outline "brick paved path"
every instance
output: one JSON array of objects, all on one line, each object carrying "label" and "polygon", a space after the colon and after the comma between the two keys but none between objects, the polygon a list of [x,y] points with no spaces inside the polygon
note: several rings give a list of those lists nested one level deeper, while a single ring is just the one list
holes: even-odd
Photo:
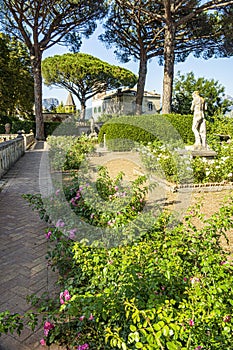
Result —
[{"label": "brick paved path", "polygon": [[[47,249],[47,244],[44,235],[46,224],[40,220],[37,212],[33,212],[29,206],[26,200],[22,198],[22,194],[33,193],[39,193],[39,174],[40,162],[44,147],[44,142],[38,142],[34,148],[26,153],[8,172],[1,181],[2,187],[0,193],[0,291],[0,312],[8,309],[13,313],[17,312],[22,313],[31,309],[30,305],[26,301],[26,296],[35,293],[41,294],[47,290],[51,293],[55,290],[54,282],[56,278],[55,274],[51,271],[47,271],[45,256]],[[19,338],[17,334],[9,335],[2,335],[0,338],[0,350],[22,350],[47,349],[39,345],[39,341],[43,336],[43,330],[36,330],[33,334],[30,329],[25,328]],[[50,349],[58,349],[58,347],[51,346]]]}]

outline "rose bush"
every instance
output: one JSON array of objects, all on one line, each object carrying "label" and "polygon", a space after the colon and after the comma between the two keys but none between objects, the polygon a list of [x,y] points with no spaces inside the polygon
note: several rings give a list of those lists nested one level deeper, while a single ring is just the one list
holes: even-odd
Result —
[{"label": "rose bush", "polygon": [[142,147],[140,151],[142,161],[145,167],[153,173],[160,177],[163,177],[167,180],[176,183],[192,182],[196,183],[227,182],[233,182],[233,148],[231,142],[219,142],[219,140],[213,139],[209,145],[212,150],[216,151],[216,156],[214,159],[208,160],[204,157],[196,157],[192,159],[187,156],[185,157],[179,153],[179,149],[173,148],[171,146],[162,144],[161,142],[155,141],[154,142]]},{"label": "rose bush", "polygon": [[192,218],[198,216],[199,208],[193,208],[183,223],[173,224],[169,215],[161,214],[149,231],[131,243],[111,248],[97,247],[74,241],[63,235],[58,228],[51,229],[52,233],[48,239],[51,243],[51,250],[48,255],[49,264],[59,269],[61,290],[56,299],[49,302],[44,299],[36,299],[35,305],[39,306],[39,313],[46,312],[45,320],[50,320],[51,326],[43,339],[47,345],[54,343],[67,346],[67,349],[75,349],[87,344],[90,349],[206,349],[231,349],[233,325],[232,318],[232,299],[233,267],[228,255],[221,246],[220,239],[232,227],[233,203],[232,199],[209,219],[205,221],[204,229],[198,230],[192,222]]},{"label": "rose bush", "polygon": [[[55,299],[31,297],[32,304],[38,308],[38,314],[44,314],[44,330],[41,342],[47,345],[55,344],[64,345],[69,349],[82,349],[88,346],[89,349],[166,349],[170,350],[221,349],[231,350],[233,329],[232,314],[232,300],[233,266],[227,252],[222,247],[220,241],[232,227],[233,207],[232,197],[226,204],[207,221],[200,215],[201,207],[191,208],[183,223],[174,221],[169,214],[163,213],[157,218],[153,216],[153,209],[150,214],[152,218],[146,230],[134,240],[111,247],[83,241],[75,241],[77,232],[73,231],[73,236],[64,234],[64,222],[60,219],[55,226],[46,230],[45,237],[51,246],[47,256],[48,264],[59,272],[59,283],[61,290]],[[116,233],[114,226],[108,225],[107,220],[97,219],[93,222],[92,212],[85,201],[86,197],[80,193],[80,185],[77,181],[77,189],[72,183],[67,189],[65,197],[78,216],[82,207],[86,207],[82,214],[83,219],[94,225],[108,226],[108,232]],[[116,179],[111,179],[103,168],[100,174],[98,192],[107,201],[122,199],[113,195],[121,189],[120,176]],[[193,217],[200,217],[205,226],[199,230],[193,223]],[[123,227],[135,214],[129,211],[122,223]],[[144,196],[144,189],[141,194],[140,184],[135,189],[139,199]],[[70,200],[79,193],[75,207]],[[143,220],[150,220],[147,216]]]},{"label": "rose bush", "polygon": [[49,147],[49,155],[51,167],[54,170],[62,170],[79,169],[80,165],[85,159],[86,155],[90,152],[94,151],[95,141],[84,134],[78,137],[76,136],[56,136],[52,135],[47,138],[47,142]]},{"label": "rose bush", "polygon": [[[112,180],[105,168],[101,168],[95,184],[86,182],[85,178],[76,177],[65,189],[59,188],[47,200],[50,206],[38,195],[28,195],[24,196],[50,225],[44,234],[44,239],[48,241],[49,250],[44,264],[59,272],[58,285],[59,289],[53,298],[45,293],[41,296],[31,295],[28,299],[38,312],[10,315],[8,311],[0,314],[0,333],[17,331],[19,335],[26,321],[33,328],[42,316],[42,326],[40,343],[42,346],[56,344],[64,346],[68,349],[91,350],[129,349],[200,350],[232,350],[233,323],[232,318],[233,293],[232,289],[233,277],[233,267],[230,256],[222,247],[221,240],[232,227],[233,209],[233,199],[229,198],[228,202],[215,214],[208,221],[200,215],[201,207],[191,208],[183,222],[176,222],[169,213],[163,212],[158,216],[152,207],[146,215],[142,215],[146,202],[147,187],[144,178],[140,177],[130,185],[122,182],[122,173]],[[74,226],[73,219],[61,217],[65,207],[78,218],[78,227]],[[192,222],[198,216],[204,224],[202,229],[198,229]],[[97,229],[106,236],[102,241],[92,233]],[[125,239],[113,241],[120,232]],[[165,164],[171,169],[170,164],[166,160]],[[88,238],[91,233],[93,238],[91,242]],[[165,149],[163,156],[168,156]]]}]

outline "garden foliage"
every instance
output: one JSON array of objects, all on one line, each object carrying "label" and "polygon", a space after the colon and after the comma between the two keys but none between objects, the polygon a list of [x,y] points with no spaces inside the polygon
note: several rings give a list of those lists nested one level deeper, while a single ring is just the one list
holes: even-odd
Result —
[{"label": "garden foliage", "polygon": [[[52,297],[45,292],[42,296],[31,295],[28,299],[36,311],[21,315],[7,312],[0,313],[0,333],[15,332],[20,333],[25,323],[34,328],[42,316],[41,345],[59,344],[69,349],[112,350],[120,349],[125,350],[145,349],[152,350],[232,350],[233,312],[233,270],[232,259],[222,245],[223,240],[227,240],[227,232],[233,228],[233,198],[229,198],[212,218],[206,219],[200,214],[201,206],[190,208],[182,222],[175,220],[170,213],[160,210],[154,206],[147,207],[147,194],[149,189],[146,183],[146,177],[140,177],[132,182],[125,182],[122,172],[115,178],[111,178],[105,167],[100,167],[95,181],[87,177],[85,170],[85,154],[92,150],[93,143],[85,137],[77,138],[60,136],[50,138],[50,155],[54,169],[63,170],[66,166],[74,167],[75,163],[80,170],[66,186],[62,183],[57,184],[54,193],[43,199],[40,195],[24,195],[34,209],[39,210],[40,217],[49,224],[44,236],[49,248],[45,265],[58,272],[57,290]],[[161,159],[162,170],[172,177],[179,163],[172,152],[173,148],[166,148],[163,142],[172,135],[173,128],[165,135],[160,127],[160,141],[153,141],[149,146],[156,150],[156,157]],[[232,163],[230,144],[225,143],[221,144],[212,142],[219,148],[220,159],[227,157],[221,165],[228,172]],[[197,217],[203,223],[202,227],[196,228],[195,223]],[[182,167],[176,174],[179,178]],[[82,172],[79,166],[82,162]]]},{"label": "garden foliage", "polygon": [[212,137],[212,140],[209,144],[212,150],[216,151],[216,155],[215,158],[208,160],[204,157],[198,156],[194,158],[191,157],[188,152],[184,155],[181,154],[179,149],[174,148],[169,145],[165,145],[159,141],[155,141],[140,148],[141,159],[145,167],[154,174],[167,180],[174,183],[208,183],[233,182],[233,148],[231,142],[222,142],[221,145],[218,139]]},{"label": "garden foliage", "polygon": [[[163,213],[156,218],[152,209],[150,213],[151,219],[147,216],[143,218],[148,225],[148,229],[143,231],[132,240],[119,242],[115,245],[105,245],[105,241],[94,241],[89,245],[88,238],[79,240],[81,226],[71,228],[61,217],[54,226],[46,230],[45,238],[49,243],[50,248],[47,256],[48,264],[59,272],[59,290],[55,299],[49,299],[46,294],[41,297],[31,296],[31,302],[43,316],[43,332],[41,344],[54,344],[64,345],[69,349],[178,349],[231,349],[233,325],[232,320],[232,297],[233,269],[231,261],[221,245],[221,240],[232,226],[233,209],[232,198],[218,212],[206,221],[200,214],[200,207],[190,209],[183,223],[173,221],[169,214]],[[134,222],[136,215],[140,216],[146,193],[141,182],[133,184],[134,188],[130,196],[131,200],[130,207],[125,205],[125,213],[115,212],[115,218],[110,218],[108,212],[102,208],[102,218],[89,197],[85,195],[86,189],[75,179],[65,190],[66,201],[81,219],[91,225],[94,229],[95,225],[108,227],[108,233],[117,234],[119,226],[129,232],[128,221]],[[107,202],[118,201],[122,205],[120,193],[122,193],[122,173],[115,179],[111,179],[105,169],[101,168],[97,182],[98,194]],[[50,198],[54,206],[63,200],[58,189],[54,195],[58,199]],[[193,219],[198,217],[204,222],[203,229],[198,229],[193,223]],[[37,198],[34,204],[44,214],[43,202]],[[32,194],[28,199],[32,203],[35,198]],[[117,221],[118,215],[122,220]]]},{"label": "garden foliage", "polygon": [[208,133],[209,137],[214,136],[212,137],[216,137],[216,135],[227,135],[231,137],[232,140],[233,136],[233,119],[232,117],[224,116],[221,115],[214,118],[213,122],[208,124],[209,128]]},{"label": "garden foliage", "polygon": [[[11,126],[11,133],[16,135],[18,130],[24,130],[26,134],[27,133],[29,133],[32,129],[35,135],[36,125],[35,121],[29,120],[19,120],[19,119],[15,117],[1,116],[0,119],[0,133],[3,134],[5,133],[5,124],[10,122]],[[60,129],[61,122],[45,122],[44,124],[45,132],[45,136],[47,137],[51,135],[56,134],[56,130]],[[77,127],[75,131],[75,129],[73,125],[72,126],[72,135],[77,135],[78,132]],[[70,129],[71,130],[70,124],[66,123],[68,124],[67,130],[68,128],[67,135],[71,135]],[[62,135],[64,135],[65,134],[64,129],[64,125],[62,128]]]},{"label": "garden foliage", "polygon": [[[168,350],[203,349],[232,349],[232,297],[233,269],[231,261],[221,245],[221,240],[232,226],[233,209],[232,198],[219,211],[206,221],[200,214],[200,207],[190,209],[183,223],[175,223],[168,214],[161,214],[147,231],[130,243],[106,248],[98,244],[75,241],[79,228],[71,231],[69,237],[62,233],[65,223],[61,221],[55,227],[46,230],[46,238],[51,244],[47,258],[50,265],[59,270],[60,275],[59,282],[61,291],[57,293],[57,298],[48,301],[45,296],[41,298],[31,297],[32,302],[44,316],[44,336],[41,342],[49,345],[53,343],[64,345],[69,349],[77,349],[85,344],[87,349],[164,349]],[[204,222],[203,229],[198,229],[193,223],[193,219],[198,217]],[[91,222],[93,215],[82,215]],[[104,192],[107,198],[108,193]]]},{"label": "garden foliage", "polygon": [[203,77],[195,78],[194,73],[190,72],[185,75],[180,73],[180,70],[175,78],[173,90],[172,108],[173,112],[177,113],[184,114],[190,113],[191,106],[193,97],[192,96],[193,91],[199,91],[200,95],[205,99],[207,109],[205,113],[207,120],[217,115],[221,114],[225,114],[229,109],[232,104],[232,102],[226,98],[225,89],[219,82],[214,80],[215,79],[208,80]]},{"label": "garden foliage", "polygon": [[129,150],[139,143],[146,144],[155,140],[159,140],[166,143],[171,142],[180,141],[184,143],[192,143],[194,139],[192,131],[192,115],[172,115],[154,115],[132,116],[126,116],[114,118],[111,119],[101,127],[99,135],[99,142],[103,142],[104,134],[106,135],[107,148],[114,151]]},{"label": "garden foliage", "polygon": [[49,153],[51,168],[54,170],[59,170],[78,169],[88,153],[94,151],[94,144],[93,140],[89,138],[84,134],[79,137],[75,136],[56,136],[52,135],[47,138],[47,142],[49,146]]}]

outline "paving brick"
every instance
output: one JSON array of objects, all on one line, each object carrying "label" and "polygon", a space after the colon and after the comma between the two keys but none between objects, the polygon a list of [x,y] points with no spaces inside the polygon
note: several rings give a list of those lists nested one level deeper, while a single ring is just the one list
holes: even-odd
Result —
[{"label": "paving brick", "polygon": [[[0,257],[0,291],[1,299],[0,312],[7,309],[13,313],[17,312],[22,313],[32,309],[31,305],[26,301],[26,296],[35,293],[41,296],[44,292],[49,291],[50,295],[56,295],[55,287],[56,275],[55,273],[47,269],[47,261],[45,258],[47,251],[47,243],[45,239],[45,232],[46,224],[40,220],[37,212],[32,210],[26,200],[22,198],[22,194],[39,193],[39,172],[41,159],[44,149],[43,142],[38,142],[34,149],[27,151],[23,157],[12,167],[0,182],[0,244],[1,248]],[[63,350],[59,346],[41,347],[39,341],[43,335],[43,330],[38,329],[33,332],[25,326],[21,336],[14,334],[1,335],[0,340],[0,350],[29,350],[38,349]]]}]

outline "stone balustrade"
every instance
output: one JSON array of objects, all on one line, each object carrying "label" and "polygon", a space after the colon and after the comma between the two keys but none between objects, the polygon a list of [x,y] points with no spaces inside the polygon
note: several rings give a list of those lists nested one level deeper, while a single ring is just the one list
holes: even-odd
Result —
[{"label": "stone balustrade", "polygon": [[2,142],[0,142],[0,179],[11,167],[25,152],[34,142],[34,137],[33,133],[30,134],[21,135],[15,134],[0,134],[0,140],[2,140]]}]

